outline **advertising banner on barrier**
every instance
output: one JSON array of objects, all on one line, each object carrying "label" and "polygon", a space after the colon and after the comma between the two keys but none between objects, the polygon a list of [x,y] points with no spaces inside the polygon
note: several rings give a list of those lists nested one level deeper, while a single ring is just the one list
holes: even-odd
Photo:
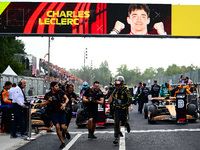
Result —
[{"label": "advertising banner on barrier", "polygon": [[[106,35],[112,34],[135,35],[160,35],[183,36],[200,36],[200,30],[198,27],[200,24],[200,5],[191,6],[185,5],[157,4],[126,4],[104,3],[79,3],[57,2],[0,2],[0,34],[13,34],[17,35],[28,34],[57,34],[64,35],[62,34],[71,35],[75,34],[78,35],[93,35],[97,34]],[[192,23],[188,25],[186,20],[190,15],[193,18]],[[186,13],[185,9],[190,10]],[[195,28],[191,28],[192,25]]]}]

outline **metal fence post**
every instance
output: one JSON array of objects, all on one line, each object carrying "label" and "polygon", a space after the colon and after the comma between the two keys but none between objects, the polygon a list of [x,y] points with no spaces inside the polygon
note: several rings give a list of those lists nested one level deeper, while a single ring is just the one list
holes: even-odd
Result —
[{"label": "metal fence post", "polygon": [[31,121],[31,109],[30,105],[31,107],[30,103],[27,107],[28,109],[27,113],[28,111],[28,137],[24,139],[30,141],[37,139],[35,138],[31,138],[32,122]]}]

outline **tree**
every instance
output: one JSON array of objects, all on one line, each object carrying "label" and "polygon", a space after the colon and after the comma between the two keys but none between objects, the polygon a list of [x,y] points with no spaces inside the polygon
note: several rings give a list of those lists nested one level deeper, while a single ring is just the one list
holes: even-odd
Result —
[{"label": "tree", "polygon": [[95,78],[94,76],[94,80],[98,80],[100,83],[100,84],[104,86],[109,84],[110,80],[110,76],[111,72],[109,69],[108,61],[105,60],[105,61],[100,64],[99,69],[95,69],[94,74]]},{"label": "tree", "polygon": [[101,83],[100,84],[104,86],[109,84],[110,79],[110,75],[111,71],[109,70],[109,66],[107,61],[104,61],[103,63],[102,61],[99,67],[94,69],[88,66],[85,66],[85,79],[82,78],[84,77],[84,67],[83,67],[80,69],[70,69],[69,72],[82,79],[85,81],[86,80],[90,86],[92,85],[95,80],[97,80]]},{"label": "tree", "polygon": [[13,70],[18,74],[20,75],[22,74],[24,69],[24,65],[21,64],[13,59],[15,53],[16,54],[26,54],[25,51],[24,44],[21,40],[17,40],[15,37],[0,37],[0,53],[1,51],[0,60],[0,72],[2,72],[6,69],[9,64]]},{"label": "tree", "polygon": [[141,70],[137,67],[134,69],[130,70],[131,77],[132,79],[130,84],[128,85],[136,85],[140,82],[142,81],[142,77]]},{"label": "tree", "polygon": [[175,74],[179,73],[177,74],[182,73],[180,67],[175,64],[172,64],[170,67],[169,65],[164,74],[166,76],[170,76],[174,74]]},{"label": "tree", "polygon": [[126,84],[131,86],[136,85],[142,80],[142,77],[140,69],[137,67],[135,69],[129,70],[127,67],[127,65],[121,65],[118,69],[117,67],[117,72],[118,72],[117,76],[123,76],[125,78],[125,82]]},{"label": "tree", "polygon": [[154,78],[156,73],[155,69],[152,67],[148,68],[147,68],[142,75],[143,80]]},{"label": "tree", "polygon": [[195,66],[192,64],[186,68],[187,72],[194,71],[198,69],[198,66]]},{"label": "tree", "polygon": [[125,83],[127,84],[131,84],[131,74],[129,70],[128,69],[126,64],[121,65],[118,69],[117,67],[117,72],[118,72],[117,76],[123,76],[125,79]]},{"label": "tree", "polygon": [[160,67],[156,69],[156,73],[157,72],[155,76],[155,78],[163,77],[165,72],[164,68]]}]

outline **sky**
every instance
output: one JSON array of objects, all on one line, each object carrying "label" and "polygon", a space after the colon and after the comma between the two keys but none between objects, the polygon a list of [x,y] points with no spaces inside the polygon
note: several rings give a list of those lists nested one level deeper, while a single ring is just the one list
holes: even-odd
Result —
[{"label": "sky", "polygon": [[[84,63],[84,52],[87,47],[88,54],[88,58],[86,61],[86,65],[91,65],[91,59],[93,63],[93,67],[99,67],[100,63],[106,60],[108,61],[109,67],[112,73],[116,75],[116,69],[120,67],[122,64],[126,64],[130,70],[139,67],[143,71],[147,68],[152,67],[154,68],[163,67],[165,70],[169,65],[176,64],[179,66],[183,65],[188,66],[192,64],[199,67],[199,53],[200,47],[199,45],[200,39],[188,39],[163,38],[165,39],[157,38],[102,38],[98,37],[94,38],[88,37],[85,38],[81,37],[54,37],[54,40],[50,44],[50,62],[61,67],[66,68],[67,71],[71,68],[81,68]],[[29,54],[31,54],[37,57],[37,61],[40,58],[44,58],[45,54],[48,53],[48,37],[17,37],[24,42],[25,46],[25,51]],[[44,60],[48,60],[47,56]]]}]

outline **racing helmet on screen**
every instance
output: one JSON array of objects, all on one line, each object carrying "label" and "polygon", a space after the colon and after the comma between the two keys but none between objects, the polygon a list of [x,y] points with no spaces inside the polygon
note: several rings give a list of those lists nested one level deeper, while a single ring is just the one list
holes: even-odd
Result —
[{"label": "racing helmet on screen", "polygon": [[115,85],[116,88],[120,88],[124,85],[125,81],[125,80],[123,76],[117,76],[114,81]]},{"label": "racing helmet on screen", "polygon": [[88,88],[88,83],[85,81],[83,84],[83,88],[85,89]]}]

